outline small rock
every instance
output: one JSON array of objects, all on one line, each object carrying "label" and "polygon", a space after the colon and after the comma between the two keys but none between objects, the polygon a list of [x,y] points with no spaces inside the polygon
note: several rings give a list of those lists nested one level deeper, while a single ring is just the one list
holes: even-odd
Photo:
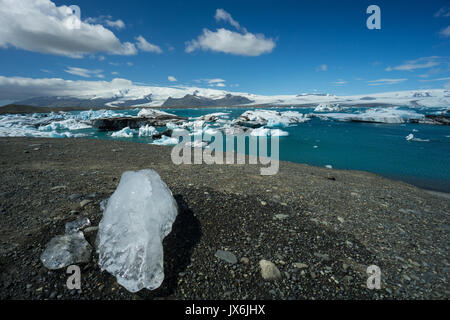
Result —
[{"label": "small rock", "polygon": [[340,217],[337,217],[337,220],[342,223],[344,223],[345,219],[344,221],[344,218]]},{"label": "small rock", "polygon": [[91,203],[93,201],[91,200],[86,200],[88,199],[81,201],[80,203],[80,207],[82,208]]},{"label": "small rock", "polygon": [[250,261],[249,260],[247,257],[242,257],[240,260],[241,263],[247,265],[248,265]]},{"label": "small rock", "polygon": [[72,200],[76,200],[82,197],[82,195],[80,194],[71,194],[68,198],[68,199],[74,201]]},{"label": "small rock", "polygon": [[261,260],[259,263],[261,270],[261,274],[264,280],[269,280],[267,281],[273,280],[277,280],[281,278],[281,274],[277,267],[272,262],[265,260]]},{"label": "small rock", "polygon": [[314,257],[315,256],[325,261],[329,261],[330,259],[328,254],[314,253]]},{"label": "small rock", "polygon": [[261,205],[263,206],[266,206],[267,204],[267,202],[263,201],[261,201]]},{"label": "small rock", "polygon": [[294,263],[294,267],[298,269],[301,269],[308,268],[308,265],[303,263]]},{"label": "small rock", "polygon": [[235,255],[232,253],[228,251],[221,250],[217,250],[215,254],[216,257],[227,262],[232,264],[236,264],[237,263],[237,259]]},{"label": "small rock", "polygon": [[290,215],[282,214],[277,214],[272,218],[279,220],[284,220],[290,217],[288,216]]}]

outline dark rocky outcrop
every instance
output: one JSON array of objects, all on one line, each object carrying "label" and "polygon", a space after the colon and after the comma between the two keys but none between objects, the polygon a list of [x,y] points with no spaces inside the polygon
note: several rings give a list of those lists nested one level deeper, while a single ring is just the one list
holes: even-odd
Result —
[{"label": "dark rocky outcrop", "polygon": [[223,98],[217,99],[213,99],[199,96],[195,94],[188,94],[181,98],[174,98],[170,97],[164,102],[163,107],[177,107],[190,106],[194,107],[209,106],[230,106],[243,105],[254,102],[247,98],[240,96],[235,96],[228,94]]},{"label": "dark rocky outcrop", "polygon": [[180,117],[172,115],[162,115],[154,118],[138,117],[129,117],[107,118],[103,118],[92,120],[92,125],[96,128],[107,131],[116,131],[121,130],[126,127],[128,127],[131,129],[138,129],[143,126],[150,125],[156,127],[161,127],[166,126],[167,123],[171,122],[177,124],[187,121],[187,118]]}]

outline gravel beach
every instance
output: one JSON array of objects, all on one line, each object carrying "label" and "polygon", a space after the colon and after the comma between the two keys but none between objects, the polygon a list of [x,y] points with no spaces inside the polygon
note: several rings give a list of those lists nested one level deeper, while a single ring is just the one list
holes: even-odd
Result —
[{"label": "gravel beach", "polygon": [[[329,169],[281,161],[279,174],[272,176],[261,176],[258,165],[173,165],[170,156],[171,148],[145,144],[87,139],[0,138],[0,299],[307,299],[446,299],[450,297],[449,264],[450,198],[445,194],[429,192],[405,183],[386,179],[371,173]],[[42,264],[39,257],[52,237],[64,233],[65,223],[87,216],[96,227],[101,219],[100,202],[113,193],[124,170],[155,169],[171,189],[180,210],[171,233],[164,240],[165,279],[161,287],[155,291],[143,290],[134,294],[121,287],[113,276],[99,269],[95,251],[89,263],[80,265],[82,273],[81,290],[69,290],[66,286],[67,275],[65,269],[49,271]],[[381,268],[381,290],[368,290],[366,283],[368,277],[366,270],[372,264]],[[271,261],[280,272],[274,279],[264,279],[261,272],[260,260]],[[95,230],[85,234],[87,240],[94,246]]]}]

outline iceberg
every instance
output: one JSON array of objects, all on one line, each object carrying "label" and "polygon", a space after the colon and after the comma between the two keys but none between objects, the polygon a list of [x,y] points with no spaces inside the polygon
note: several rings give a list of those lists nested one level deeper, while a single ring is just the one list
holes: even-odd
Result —
[{"label": "iceberg", "polygon": [[139,128],[139,137],[147,136],[151,136],[157,132],[156,128],[152,126],[148,125],[146,125],[144,126]]},{"label": "iceberg", "polygon": [[140,117],[151,118],[155,118],[161,116],[166,116],[168,115],[173,116],[173,115],[163,111],[155,109],[148,108],[144,108],[139,111],[137,116]]},{"label": "iceberg", "polygon": [[323,104],[319,104],[314,110],[314,112],[332,112],[341,111],[344,109],[338,105],[340,104],[321,103]]},{"label": "iceberg", "polygon": [[289,111],[281,112],[273,110],[249,110],[240,115],[237,119],[233,121],[233,124],[249,127],[256,128],[267,125],[268,127],[287,126],[294,124],[300,123],[310,120],[305,115],[296,111]]},{"label": "iceberg", "polygon": [[160,139],[156,140],[155,140],[151,143],[157,145],[162,145],[169,146],[176,145],[179,143],[179,139],[178,138],[174,138],[163,135]]},{"label": "iceberg", "polygon": [[168,186],[162,181],[160,177],[154,170],[148,169],[144,170],[124,172],[117,188],[108,201],[107,206],[99,226],[97,242],[100,268],[107,271],[116,277],[118,283],[125,287],[129,292],[136,292],[144,288],[152,290],[158,288],[164,280],[163,257],[163,248],[162,241],[170,232],[177,215],[177,205]]},{"label": "iceberg", "polygon": [[113,137],[130,138],[132,138],[136,132],[136,130],[132,129],[128,128],[130,127],[126,127],[121,130],[116,132],[114,132],[110,135]]}]

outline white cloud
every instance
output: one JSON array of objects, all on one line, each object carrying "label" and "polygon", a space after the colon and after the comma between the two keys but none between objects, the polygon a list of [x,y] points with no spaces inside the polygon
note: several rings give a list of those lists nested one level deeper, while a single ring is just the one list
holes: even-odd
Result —
[{"label": "white cloud", "polygon": [[66,72],[70,74],[77,75],[81,77],[89,78],[92,76],[99,77],[97,78],[101,78],[105,77],[102,75],[103,70],[98,70],[100,69],[95,70],[91,70],[83,68],[75,67],[68,67],[68,68],[64,70]]},{"label": "white cloud", "polygon": [[375,86],[378,85],[391,85],[400,83],[405,81],[408,80],[404,78],[400,79],[396,79],[384,78],[386,79],[382,79],[367,81],[369,85]]},{"label": "white cloud", "polygon": [[175,82],[178,80],[173,76],[168,76],[168,80],[171,82]]},{"label": "white cloud", "polygon": [[450,26],[447,26],[447,27],[439,32],[440,35],[444,37],[450,37]]},{"label": "white cloud", "polygon": [[235,21],[230,14],[223,9],[217,9],[216,12],[215,16],[215,20],[218,22],[222,21],[222,20],[229,23],[238,30],[247,33],[247,31],[246,29],[241,27],[239,23],[240,22]]},{"label": "white cloud", "polygon": [[435,56],[431,56],[429,57],[424,57],[413,60],[408,61],[405,63],[401,65],[393,67],[389,67],[385,69],[385,70],[389,72],[393,70],[402,71],[410,71],[418,69],[422,69],[431,68],[439,65],[442,61],[441,57]]},{"label": "white cloud", "polygon": [[73,28],[69,23],[74,16],[71,9],[66,6],[57,6],[50,0],[31,1],[27,0],[1,0],[0,11],[0,47],[6,48],[10,46],[30,51],[80,58],[86,54],[101,52],[120,55],[133,55],[137,53],[135,46],[129,42],[122,43],[111,31],[98,24],[91,24],[78,20],[80,28]]},{"label": "white cloud", "polygon": [[217,9],[215,16],[216,21],[224,21],[229,23],[241,32],[236,32],[221,28],[214,31],[205,28],[200,36],[196,39],[186,42],[186,46],[185,51],[189,53],[199,49],[207,51],[207,50],[229,54],[248,56],[258,56],[263,54],[272,52],[276,45],[274,40],[270,38],[266,38],[263,34],[254,34],[249,32],[236,21],[232,17],[229,13],[222,9]]},{"label": "white cloud", "polygon": [[323,64],[319,66],[316,68],[316,71],[326,71],[328,70],[328,66],[325,64]]},{"label": "white cloud", "polygon": [[212,79],[203,79],[195,80],[195,82],[207,84],[209,86],[223,87],[227,86],[225,84],[226,80],[219,78],[214,78]]},{"label": "white cloud", "polygon": [[131,81],[124,79],[117,78],[110,81],[100,81],[82,80],[74,81],[57,78],[44,78],[38,79],[19,77],[8,77],[0,76],[0,99],[7,99],[16,100],[39,96],[79,96],[81,92],[86,95],[94,95],[98,96],[105,92],[109,94],[113,91],[134,87]]},{"label": "white cloud", "polygon": [[125,23],[120,19],[116,20],[112,20],[112,16],[108,15],[109,16],[101,16],[93,18],[94,17],[89,17],[84,21],[91,24],[102,24],[112,28],[120,29],[124,29],[125,27]]},{"label": "white cloud", "polygon": [[141,50],[147,52],[162,53],[162,49],[158,46],[150,43],[142,36],[141,35],[137,37],[136,36],[137,43],[137,47]]},{"label": "white cloud", "polygon": [[125,28],[125,23],[123,21],[119,19],[119,20],[114,21],[110,20],[106,20],[106,24],[110,27],[116,28],[117,29],[121,29]]},{"label": "white cloud", "polygon": [[438,10],[434,15],[434,17],[450,17],[450,6],[446,7],[443,7]]},{"label": "white cloud", "polygon": [[332,84],[337,85],[343,85],[347,83],[348,82],[342,79],[338,79],[337,81],[333,82],[332,83]]},{"label": "white cloud", "polygon": [[450,77],[444,77],[444,78],[428,79],[422,79],[418,81],[425,82],[429,82],[444,81],[449,81],[450,79]]},{"label": "white cloud", "polygon": [[120,73],[118,72],[115,71],[111,72],[111,75],[117,75]]},{"label": "white cloud", "polygon": [[207,29],[203,29],[203,33],[198,38],[186,43],[186,52],[190,53],[198,49],[215,51],[230,54],[248,56],[258,56],[263,54],[272,52],[275,46],[275,42],[271,39],[267,39],[264,35],[248,33],[242,34],[221,28],[214,32]]}]

